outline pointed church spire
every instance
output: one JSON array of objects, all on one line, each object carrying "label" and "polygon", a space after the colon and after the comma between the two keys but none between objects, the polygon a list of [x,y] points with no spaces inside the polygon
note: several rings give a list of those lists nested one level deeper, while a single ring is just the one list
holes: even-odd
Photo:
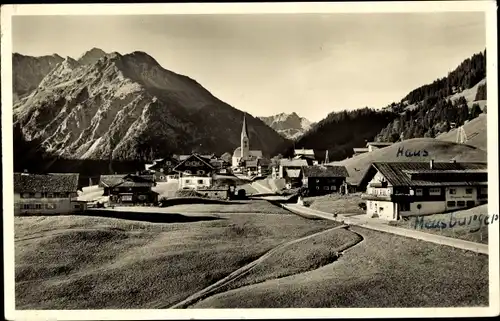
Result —
[{"label": "pointed church spire", "polygon": [[244,116],[242,130],[241,135],[242,139],[244,137],[248,138],[248,132],[246,122],[246,113],[244,113]]}]

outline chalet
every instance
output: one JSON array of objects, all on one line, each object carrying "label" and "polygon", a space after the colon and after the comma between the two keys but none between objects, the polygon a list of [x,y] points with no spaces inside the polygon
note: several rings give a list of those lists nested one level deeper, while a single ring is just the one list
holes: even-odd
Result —
[{"label": "chalet", "polygon": [[77,201],[78,193],[77,195],[79,174],[74,173],[68,174],[64,173],[32,174],[26,173],[14,173],[14,202],[15,206],[14,211],[14,215],[25,214],[62,214],[85,211],[86,209],[86,202]]},{"label": "chalet", "polygon": [[156,203],[158,200],[158,193],[152,191],[152,187],[157,186],[153,175],[121,174],[123,175],[102,175],[98,186],[104,188],[104,195],[110,197],[110,203],[132,204],[143,203]]},{"label": "chalet", "polygon": [[301,148],[303,149],[295,149],[294,151],[294,155],[293,159],[303,159],[307,161],[309,165],[313,165],[314,164],[316,159],[314,150],[312,149],[307,149]]},{"label": "chalet", "polygon": [[173,169],[178,163],[177,159],[172,157],[170,158],[165,158],[157,161],[153,164],[147,168],[150,173],[155,176],[155,182],[167,182],[178,179],[178,175]]},{"label": "chalet", "polygon": [[216,168],[213,167],[207,159],[197,154],[192,154],[192,155],[179,163],[174,169],[174,171],[178,172],[180,176],[179,179],[179,189],[191,189],[210,188],[212,185],[213,176],[216,172]]},{"label": "chalet", "polygon": [[303,168],[303,186],[306,186],[310,195],[323,195],[341,191],[341,187],[345,185],[346,179],[348,176],[348,172],[344,166],[324,166],[320,165],[318,166],[309,166]]},{"label": "chalet", "polygon": [[290,173],[292,177],[297,177],[296,173],[298,173],[296,171],[292,172],[291,170],[298,170],[300,171],[303,167],[307,167],[308,165],[307,161],[302,159],[291,160],[289,159],[280,159],[279,166],[278,174],[278,178],[286,178]]},{"label": "chalet", "polygon": [[404,216],[441,213],[475,206],[487,202],[488,187],[487,163],[434,162],[432,159],[430,162],[415,162],[373,163],[364,176],[360,185],[366,186],[366,193],[362,195],[366,201],[367,213],[368,217],[376,217],[387,220],[397,220]]}]

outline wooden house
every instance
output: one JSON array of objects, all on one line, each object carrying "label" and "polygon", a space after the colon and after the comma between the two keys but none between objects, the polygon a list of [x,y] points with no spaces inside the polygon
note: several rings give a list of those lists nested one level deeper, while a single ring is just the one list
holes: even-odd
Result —
[{"label": "wooden house", "polygon": [[154,179],[154,175],[147,175],[127,174],[125,175],[101,175],[99,186],[104,188],[104,195],[110,197],[110,203],[134,204],[149,203],[154,203],[158,202],[158,194],[151,189],[157,184]]},{"label": "wooden house", "polygon": [[78,188],[79,174],[75,173],[63,173],[33,174],[25,172],[26,173],[14,173],[14,215],[27,214],[65,214],[86,211],[86,203],[77,200],[78,194]]},{"label": "wooden house", "polygon": [[341,187],[345,185],[346,179],[348,176],[348,172],[344,166],[328,166],[319,165],[315,166],[303,167],[303,186],[307,186],[309,195],[321,195],[341,192]]}]

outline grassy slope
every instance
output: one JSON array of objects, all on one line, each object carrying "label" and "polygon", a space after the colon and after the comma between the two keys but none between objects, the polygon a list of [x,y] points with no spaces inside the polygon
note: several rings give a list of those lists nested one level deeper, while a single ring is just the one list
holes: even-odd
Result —
[{"label": "grassy slope", "polygon": [[[416,138],[397,143],[390,146],[367,153],[362,154],[342,161],[331,163],[337,165],[345,165],[349,174],[347,181],[353,184],[358,184],[365,172],[372,162],[419,162],[432,160],[448,162],[452,159],[465,162],[487,162],[487,153],[484,151],[471,146],[429,138]],[[397,156],[399,148],[416,152],[426,150],[429,156],[409,157],[404,156],[400,157]]]},{"label": "grassy slope", "polygon": [[361,194],[359,193],[344,195],[334,193],[328,195],[312,197],[305,198],[304,201],[309,204],[310,208],[321,211],[334,214],[365,214],[366,212],[361,209],[358,204],[365,201],[361,198]]},{"label": "grassy slope", "polygon": [[352,230],[359,233],[364,237],[364,241],[350,249],[334,263],[309,272],[268,281],[219,294],[208,298],[192,307],[197,308],[302,308],[343,307],[431,307],[488,306],[488,260],[487,256],[389,234],[353,227]]},{"label": "grassy slope", "polygon": [[[15,217],[16,305],[18,309],[148,308],[166,307],[209,285],[266,252],[279,244],[335,226],[331,221],[309,221],[294,215],[238,214],[229,215],[221,213],[222,220],[168,224],[130,221],[109,218],[78,216],[36,217]],[[277,207],[269,206],[266,211],[272,213]],[[198,205],[197,215],[203,215]],[[251,205],[241,205],[248,210]]]},{"label": "grassy slope", "polygon": [[[448,227],[443,229],[435,228],[425,228],[421,229],[419,224],[416,229],[416,217],[412,217],[396,222],[397,226],[405,228],[414,229],[425,232],[435,234],[481,243],[488,244],[488,226],[481,223],[473,218],[475,214],[478,218],[481,215],[488,215],[488,209],[487,204],[484,205],[479,206],[466,210],[456,211],[452,213],[428,215],[424,216],[424,222],[441,221],[448,225],[452,215],[457,221],[466,218],[466,224],[462,226],[456,225],[452,228]],[[468,225],[470,216],[472,218],[470,223]]]},{"label": "grassy slope", "polygon": [[[481,114],[480,116],[463,125],[464,130],[466,134],[470,138],[467,142],[467,144],[486,151],[487,149],[487,114]],[[446,133],[441,134],[435,138],[440,140],[447,141],[456,142],[457,133],[458,129],[454,129]]]}]

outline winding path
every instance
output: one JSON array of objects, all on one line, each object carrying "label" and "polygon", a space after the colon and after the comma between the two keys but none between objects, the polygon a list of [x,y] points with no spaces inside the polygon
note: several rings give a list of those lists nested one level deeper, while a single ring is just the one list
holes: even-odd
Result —
[{"label": "winding path", "polygon": [[[348,225],[341,225],[294,240],[282,244],[272,249],[257,259],[242,267],[233,272],[224,278],[205,288],[193,294],[187,298],[171,306],[170,308],[184,308],[206,298],[207,296],[211,295],[224,286],[245,275],[265,260],[278,251],[288,246],[331,231],[334,230],[348,227]],[[352,246],[356,245],[358,243],[351,245]]]}]

